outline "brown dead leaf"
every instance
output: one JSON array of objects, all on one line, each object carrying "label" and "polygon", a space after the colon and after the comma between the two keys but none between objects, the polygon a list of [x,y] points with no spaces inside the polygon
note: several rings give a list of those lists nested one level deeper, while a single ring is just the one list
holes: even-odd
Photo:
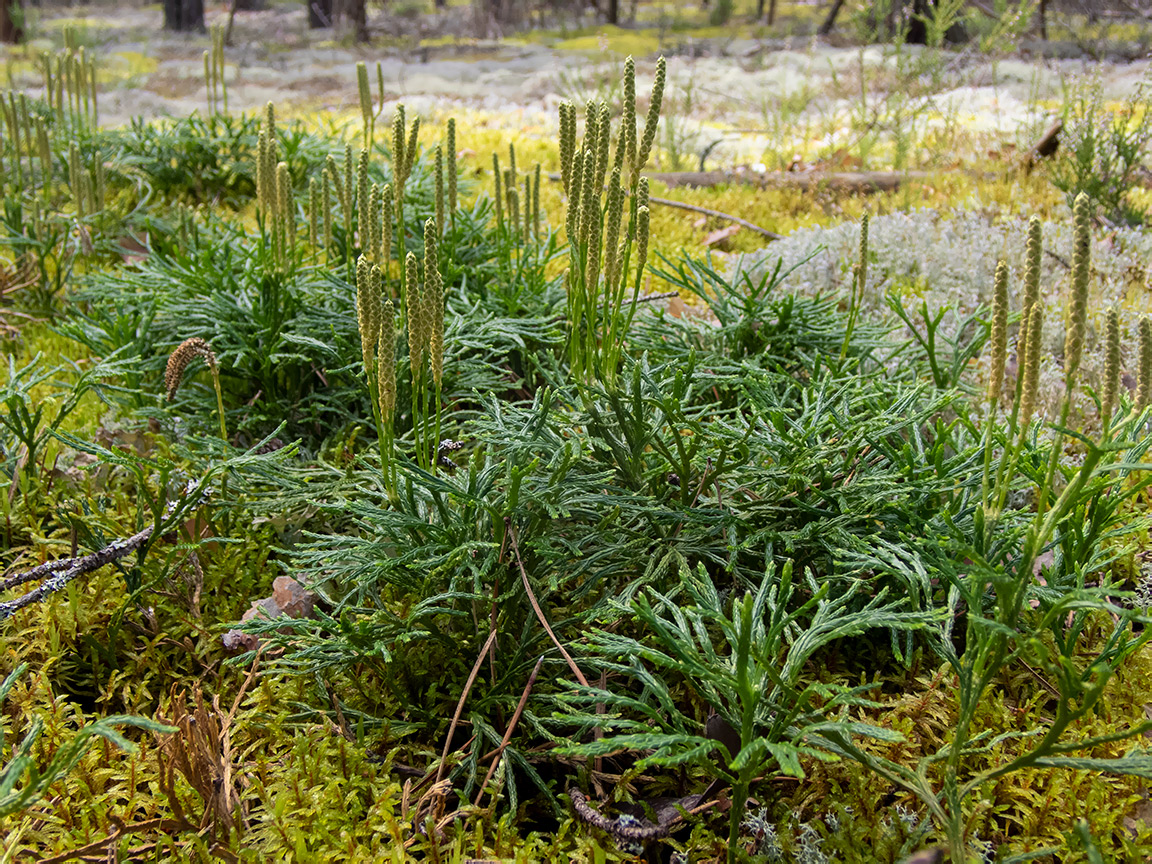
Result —
[{"label": "brown dead leaf", "polygon": [[741,230],[741,226],[737,225],[731,225],[724,228],[718,229],[710,233],[705,237],[703,242],[706,247],[715,247],[723,250],[728,248],[728,241]]}]

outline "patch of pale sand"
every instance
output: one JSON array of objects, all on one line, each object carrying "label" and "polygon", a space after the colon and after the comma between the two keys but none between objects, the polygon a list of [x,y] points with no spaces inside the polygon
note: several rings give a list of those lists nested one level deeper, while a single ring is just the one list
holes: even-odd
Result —
[{"label": "patch of pale sand", "polygon": [[[356,111],[356,62],[382,63],[387,103],[402,101],[417,113],[443,115],[458,111],[486,117],[486,124],[519,131],[529,128],[554,137],[556,104],[566,98],[582,106],[588,98],[617,97],[620,57],[557,51],[535,44],[472,43],[407,53],[337,44],[330,32],[308,31],[302,9],[286,4],[258,12],[238,13],[233,46],[225,51],[230,110],[254,111],[273,100],[285,115],[314,110]],[[778,49],[744,57],[752,43],[726,46],[738,56],[670,56],[661,145],[681,150],[693,166],[706,145],[719,141],[709,165],[760,162],[766,150],[803,152],[852,143],[852,114],[860,111],[861,80],[865,86],[867,111],[879,110],[888,93],[906,84],[904,69],[918,59],[923,49],[872,46],[840,48],[798,40]],[[1125,65],[1064,60],[1035,61],[946,54],[941,59],[950,89],[904,105],[932,125],[958,121],[971,132],[1009,135],[1037,120],[1038,100],[1060,100],[1062,83],[1090,69],[1101,78],[1107,98],[1125,98],[1148,73],[1148,62]],[[97,53],[133,50],[160,60],[154,73],[130,76],[127,84],[102,94],[102,119],[108,126],[126,123],[134,116],[176,116],[204,106],[202,51],[209,45],[206,37],[162,33],[158,10],[101,9],[89,32]],[[654,74],[654,57],[637,61],[637,90],[643,111]],[[225,5],[209,7],[208,22],[224,21]],[[739,129],[764,129],[764,134],[734,133]]]}]

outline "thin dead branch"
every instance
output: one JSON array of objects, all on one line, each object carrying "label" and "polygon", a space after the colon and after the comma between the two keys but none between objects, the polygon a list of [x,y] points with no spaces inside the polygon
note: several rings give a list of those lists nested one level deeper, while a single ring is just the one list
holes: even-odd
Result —
[{"label": "thin dead branch", "polygon": [[532,590],[519,550],[515,529],[509,518],[505,519],[506,528],[527,595],[538,619],[566,661],[577,680],[585,687],[589,687],[588,681],[573,659],[560,642],[547,620]]}]

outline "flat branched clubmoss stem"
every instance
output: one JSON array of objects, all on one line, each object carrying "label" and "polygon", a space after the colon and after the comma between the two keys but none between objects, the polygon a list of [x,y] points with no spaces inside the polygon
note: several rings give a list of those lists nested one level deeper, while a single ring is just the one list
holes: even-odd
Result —
[{"label": "flat branched clubmoss stem", "polygon": [[435,149],[434,160],[435,184],[435,217],[437,226],[444,226],[445,207],[444,160],[442,147],[438,144]]},{"label": "flat branched clubmoss stem", "polygon": [[1142,411],[1152,403],[1152,321],[1146,317],[1141,319],[1138,326],[1138,357],[1139,361],[1136,403],[1137,411]]},{"label": "flat branched clubmoss stem", "polygon": [[1043,320],[1044,314],[1042,305],[1038,302],[1033,305],[1028,324],[1028,351],[1024,362],[1019,417],[1019,426],[1022,436],[1027,433],[1038,398],[1040,357],[1043,334]]},{"label": "flat branched clubmoss stem", "polygon": [[457,159],[456,126],[454,118],[449,118],[447,128],[447,184],[448,188],[447,205],[451,228],[455,229],[455,215],[457,207]]},{"label": "flat branched clubmoss stem", "polygon": [[1109,424],[1116,405],[1120,381],[1120,324],[1118,310],[1114,307],[1108,309],[1106,315],[1105,338],[1105,361],[1101,391],[1101,420],[1105,431]]},{"label": "flat branched clubmoss stem", "polygon": [[1065,376],[1067,389],[1072,390],[1082,354],[1087,321],[1087,305],[1090,265],[1091,220],[1089,199],[1082,192],[1074,202],[1074,244],[1072,266],[1072,282],[1065,342]]},{"label": "flat branched clubmoss stem", "polygon": [[655,140],[661,105],[666,79],[666,62],[664,57],[659,57],[657,64],[657,68],[644,130],[633,169],[632,182],[633,189],[638,181],[640,172],[648,160]]},{"label": "flat branched clubmoss stem", "polygon": [[1009,274],[1007,264],[1001,260],[997,265],[995,276],[990,334],[991,356],[990,371],[987,392],[988,401],[993,404],[998,401],[1002,387],[1007,355],[1008,284]]},{"label": "flat branched clubmoss stem", "polygon": [[1039,288],[1041,272],[1042,246],[1042,224],[1039,216],[1032,216],[1029,223],[1025,260],[1023,296],[1021,303],[1021,322],[1017,342],[1017,362],[1022,365],[1027,355],[1028,332],[1031,319],[1030,312],[1039,300]]}]

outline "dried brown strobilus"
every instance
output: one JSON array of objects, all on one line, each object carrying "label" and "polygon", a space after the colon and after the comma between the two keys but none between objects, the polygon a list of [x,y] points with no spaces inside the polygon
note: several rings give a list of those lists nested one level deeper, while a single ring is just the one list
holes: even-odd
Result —
[{"label": "dried brown strobilus", "polygon": [[217,358],[208,342],[200,337],[192,337],[181,343],[169,356],[165,376],[165,383],[168,401],[173,400],[180,385],[184,373],[189,364],[196,358],[201,358],[206,362],[215,375],[217,367]]}]

